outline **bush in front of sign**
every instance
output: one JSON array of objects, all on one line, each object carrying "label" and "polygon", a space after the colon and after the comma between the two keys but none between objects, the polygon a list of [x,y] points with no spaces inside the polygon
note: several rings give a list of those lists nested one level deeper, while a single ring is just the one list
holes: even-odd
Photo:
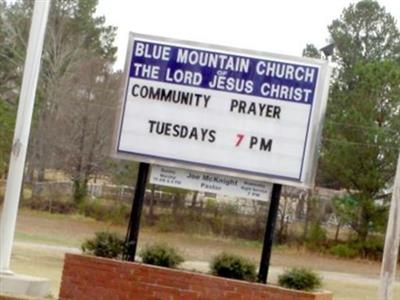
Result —
[{"label": "bush in front of sign", "polygon": [[157,244],[147,245],[141,250],[139,255],[141,256],[143,263],[165,267],[174,268],[180,264],[184,261],[184,259],[177,249],[169,246],[163,243],[155,243]]},{"label": "bush in front of sign", "polygon": [[213,258],[211,265],[211,271],[213,275],[229,278],[250,281],[255,281],[256,277],[256,267],[254,263],[247,259],[243,257],[237,255],[226,253],[222,253]]},{"label": "bush in front of sign", "polygon": [[293,269],[286,270],[283,274],[279,275],[278,280],[279,285],[286,288],[299,290],[310,291],[314,291],[322,286],[322,278],[318,274],[311,270],[304,268],[291,268]]},{"label": "bush in front of sign", "polygon": [[126,244],[123,238],[115,233],[104,231],[95,233],[95,238],[86,240],[81,246],[81,248],[84,253],[101,257],[112,258],[120,258],[123,254],[126,248]]}]

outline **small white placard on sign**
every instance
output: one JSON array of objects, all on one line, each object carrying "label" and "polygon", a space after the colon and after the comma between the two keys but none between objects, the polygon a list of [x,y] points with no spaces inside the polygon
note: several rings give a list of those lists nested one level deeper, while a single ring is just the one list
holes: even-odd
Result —
[{"label": "small white placard on sign", "polygon": [[162,166],[153,165],[150,178],[150,182],[153,184],[168,186],[180,188],[227,195],[236,197],[247,198],[264,201],[269,201],[272,188],[272,184],[263,182],[228,176],[213,174],[202,172]]}]

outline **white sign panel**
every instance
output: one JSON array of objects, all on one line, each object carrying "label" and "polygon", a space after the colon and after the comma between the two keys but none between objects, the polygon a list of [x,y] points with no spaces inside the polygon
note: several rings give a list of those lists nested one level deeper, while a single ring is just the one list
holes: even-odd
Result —
[{"label": "white sign panel", "polygon": [[264,201],[269,201],[272,188],[272,184],[257,181],[222,175],[206,173],[193,170],[189,170],[153,165],[150,178],[150,182],[153,184],[168,186],[205,192],[220,194],[237,197],[246,198]]},{"label": "white sign panel", "polygon": [[309,186],[313,185],[316,163],[318,138],[320,134],[322,117],[326,102],[328,77],[328,66],[326,62],[275,55],[139,35],[131,34],[127,61],[125,93],[121,109],[115,148],[118,156],[164,165],[188,168],[235,176],[259,179],[296,186]]}]

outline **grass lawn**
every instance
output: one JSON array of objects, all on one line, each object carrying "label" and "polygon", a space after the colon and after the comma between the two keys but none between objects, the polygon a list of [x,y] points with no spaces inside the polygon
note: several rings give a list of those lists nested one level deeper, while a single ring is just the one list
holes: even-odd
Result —
[{"label": "grass lawn", "polygon": [[[64,253],[62,249],[58,250],[35,248],[30,243],[79,248],[80,244],[86,239],[92,237],[96,231],[106,230],[115,231],[125,235],[126,228],[92,220],[79,216],[53,215],[47,213],[25,210],[21,210],[17,221],[16,244],[13,251],[12,264],[12,271],[19,273],[52,279],[52,294],[57,298],[61,277]],[[245,256],[258,263],[261,250],[260,243],[209,236],[192,235],[176,233],[163,233],[147,227],[140,230],[139,247],[157,241],[163,241],[180,249],[183,253],[186,260],[201,261],[208,261],[215,255],[223,251],[233,252]],[[282,247],[277,247],[273,249],[271,267],[282,267],[303,266],[312,268],[319,271],[349,273],[355,276],[367,276],[375,279],[379,275],[380,263],[362,260],[346,260],[320,255],[301,249]],[[324,288],[334,292],[334,300],[361,300],[376,299],[377,285],[367,280],[365,284],[359,280],[355,283],[345,279],[324,279]],[[395,299],[400,299],[400,287],[397,283]],[[274,282],[276,276],[270,276]]]},{"label": "grass lawn", "polygon": [[51,288],[51,293],[53,297],[57,298],[59,292],[64,258],[64,253],[55,251],[46,251],[41,249],[37,249],[15,246],[13,250],[11,268],[15,273],[40,277],[50,279],[52,283]]},{"label": "grass lawn", "polygon": [[[359,284],[355,284],[343,281],[330,280],[325,282],[324,288],[333,292],[334,295],[333,300],[377,300],[378,285]],[[394,291],[393,299],[400,299],[400,286],[398,283]]]}]

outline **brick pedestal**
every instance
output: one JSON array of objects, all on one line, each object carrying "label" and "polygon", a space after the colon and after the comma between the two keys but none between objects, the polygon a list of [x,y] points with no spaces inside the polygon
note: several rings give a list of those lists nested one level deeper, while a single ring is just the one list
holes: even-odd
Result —
[{"label": "brick pedestal", "polygon": [[332,294],[328,292],[310,293],[290,290],[274,286],[228,279],[203,274],[134,263],[113,260],[88,256],[67,254],[65,260],[60,295],[60,300],[176,300],[180,299],[187,300],[277,300],[332,300]]}]

